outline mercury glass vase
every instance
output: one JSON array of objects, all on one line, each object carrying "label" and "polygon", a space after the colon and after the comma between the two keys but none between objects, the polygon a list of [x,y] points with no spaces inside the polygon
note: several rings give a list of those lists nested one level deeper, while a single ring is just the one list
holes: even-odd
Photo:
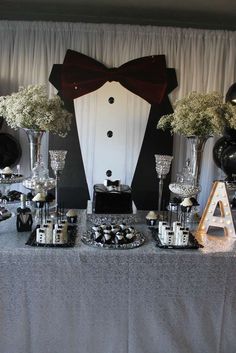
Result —
[{"label": "mercury glass vase", "polygon": [[35,164],[40,162],[41,150],[41,144],[42,138],[45,133],[45,131],[37,131],[32,129],[28,129],[24,128],[24,130],[27,136],[29,142],[30,150],[30,167],[31,171],[32,171],[35,165]]},{"label": "mercury glass vase", "polygon": [[171,164],[173,157],[174,156],[164,155],[155,155],[156,169],[159,181],[159,185],[158,204],[158,212],[162,211],[161,210],[161,205],[163,189],[163,181],[168,173],[169,173]]}]

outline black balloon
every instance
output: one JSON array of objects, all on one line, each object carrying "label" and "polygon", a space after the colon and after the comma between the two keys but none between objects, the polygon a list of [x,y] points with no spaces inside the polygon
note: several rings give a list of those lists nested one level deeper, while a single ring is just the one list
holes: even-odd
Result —
[{"label": "black balloon", "polygon": [[216,165],[221,169],[221,158],[223,151],[231,145],[230,141],[224,136],[217,140],[213,148],[213,159]]},{"label": "black balloon", "polygon": [[228,138],[232,143],[236,143],[236,130],[231,128],[225,128],[224,133],[224,137]]},{"label": "black balloon", "polygon": [[224,136],[219,139],[215,144],[213,150],[213,159],[215,163],[218,167],[224,171],[227,176],[227,179],[230,180],[234,179],[234,176],[236,176],[236,130],[232,129],[225,129]]},{"label": "black balloon", "polygon": [[221,159],[221,167],[222,169],[226,174],[231,181],[235,176],[236,178],[236,144],[232,144],[232,145],[228,147],[222,152]]}]

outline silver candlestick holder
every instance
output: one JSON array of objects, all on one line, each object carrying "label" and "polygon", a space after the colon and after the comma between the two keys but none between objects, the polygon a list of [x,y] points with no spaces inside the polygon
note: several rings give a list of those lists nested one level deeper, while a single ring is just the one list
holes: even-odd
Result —
[{"label": "silver candlestick holder", "polygon": [[58,209],[58,183],[63,170],[65,165],[65,161],[67,153],[67,151],[65,150],[51,150],[49,151],[50,159],[50,164],[52,169],[55,176],[56,181],[55,188],[55,202],[56,212]]},{"label": "silver candlestick holder", "polygon": [[173,156],[165,155],[160,155],[156,154],[155,157],[156,166],[156,170],[159,181],[159,185],[158,204],[158,212],[162,211],[161,210],[161,206],[162,196],[163,190],[164,180],[169,172],[170,170],[171,163],[173,158]]}]

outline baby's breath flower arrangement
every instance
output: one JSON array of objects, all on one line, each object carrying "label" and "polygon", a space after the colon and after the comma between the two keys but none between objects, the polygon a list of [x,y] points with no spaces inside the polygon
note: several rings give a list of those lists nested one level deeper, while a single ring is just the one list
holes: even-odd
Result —
[{"label": "baby's breath flower arrangement", "polygon": [[0,116],[3,116],[10,127],[14,129],[21,128],[31,129],[37,131],[49,131],[62,137],[66,136],[70,129],[71,120],[72,114],[67,111],[64,107],[64,104],[58,95],[50,99],[48,98],[45,86],[39,85],[31,85],[26,88],[20,87],[18,92],[7,96],[0,97]]},{"label": "baby's breath flower arrangement", "polygon": [[187,136],[198,136],[203,137],[217,135],[221,135],[225,127],[236,129],[236,106],[234,106],[230,103],[223,103],[223,96],[216,92],[204,94],[195,92],[191,92],[187,97],[177,100],[174,106],[174,113],[172,114],[162,116],[158,123],[157,128],[165,130],[169,129],[173,133],[181,134]]}]

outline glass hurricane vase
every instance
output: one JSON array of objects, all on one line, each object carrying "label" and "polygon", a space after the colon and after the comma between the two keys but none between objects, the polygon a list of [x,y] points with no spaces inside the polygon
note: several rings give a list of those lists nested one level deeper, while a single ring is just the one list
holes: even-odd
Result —
[{"label": "glass hurricane vase", "polygon": [[30,170],[32,171],[36,163],[39,163],[41,154],[41,147],[42,137],[44,136],[45,132],[46,131],[37,131],[32,129],[28,129],[24,128],[23,130],[24,130],[27,136],[29,142],[30,152]]},{"label": "glass hurricane vase", "polygon": [[209,136],[201,136],[203,137],[195,136],[187,137],[187,143],[188,143],[187,147],[189,151],[189,158],[186,162],[186,164],[181,174],[177,174],[177,178],[176,182],[171,183],[169,186],[170,191],[176,195],[182,198],[197,197],[201,190],[200,181],[202,162],[205,144]]},{"label": "glass hurricane vase", "polygon": [[192,172],[194,185],[197,186],[200,184],[200,180],[202,163],[203,156],[205,144],[209,137],[210,136],[189,136],[191,137],[187,137],[188,143],[190,150],[190,160],[191,164],[190,165]]}]

